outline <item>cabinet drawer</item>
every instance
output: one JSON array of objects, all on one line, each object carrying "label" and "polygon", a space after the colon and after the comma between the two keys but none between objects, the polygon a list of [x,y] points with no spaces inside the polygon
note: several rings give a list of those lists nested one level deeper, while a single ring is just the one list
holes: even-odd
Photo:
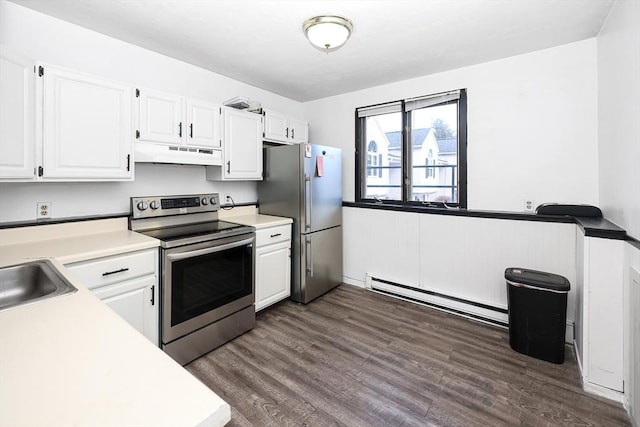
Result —
[{"label": "cabinet drawer", "polygon": [[155,274],[155,270],[157,255],[157,250],[152,249],[143,251],[135,252],[65,265],[73,275],[82,283],[90,289],[147,275]]},{"label": "cabinet drawer", "polygon": [[274,243],[286,241],[290,241],[291,237],[291,224],[288,224],[280,226],[272,227],[256,230],[256,247],[260,247],[266,245]]}]

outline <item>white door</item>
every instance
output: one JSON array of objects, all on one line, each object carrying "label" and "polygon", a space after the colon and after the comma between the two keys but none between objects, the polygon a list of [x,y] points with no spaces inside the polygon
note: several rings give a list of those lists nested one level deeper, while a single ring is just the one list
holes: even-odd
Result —
[{"label": "white door", "polygon": [[35,179],[34,136],[33,120],[34,90],[34,62],[0,44],[0,179],[31,180]]},{"label": "white door", "polygon": [[256,283],[255,287],[256,297],[255,307],[257,311],[277,302],[290,296],[290,276],[291,272],[290,241],[286,241],[278,244],[264,246],[256,249]]},{"label": "white door", "polygon": [[150,142],[155,142],[178,145],[184,141],[183,137],[187,132],[183,117],[184,105],[184,98],[177,95],[160,92],[144,89],[140,89],[138,98],[139,102],[139,141]]},{"label": "white door", "polygon": [[289,120],[290,132],[290,142],[295,143],[308,143],[308,123],[300,120],[291,119]]},{"label": "white door", "polygon": [[289,120],[285,115],[272,111],[265,111],[264,135],[264,139],[283,142],[285,143],[289,142]]},{"label": "white door", "polygon": [[133,180],[133,139],[132,90],[129,86],[88,75],[61,69],[51,66],[44,66],[41,79],[43,83],[42,118],[42,155],[43,179],[66,180]]},{"label": "white door", "polygon": [[622,241],[618,240],[587,237],[585,243],[589,258],[588,287],[589,306],[588,311],[588,374],[590,382],[618,391],[623,391],[623,350],[624,346],[622,309],[624,301],[623,294],[623,267],[621,261],[624,257],[624,246]]},{"label": "white door", "polygon": [[262,124],[260,115],[226,107],[224,111],[224,130],[223,169],[223,179],[238,180],[262,180],[262,147],[261,132]]},{"label": "white door", "polygon": [[158,315],[156,276],[151,276],[146,278],[127,281],[98,288],[92,291],[94,294],[138,331],[144,335],[157,346],[158,344],[158,330],[159,326]]},{"label": "white door", "polygon": [[187,126],[186,133],[188,145],[216,148],[221,148],[219,131],[220,125],[220,106],[204,101],[194,100],[189,98],[187,101]]}]

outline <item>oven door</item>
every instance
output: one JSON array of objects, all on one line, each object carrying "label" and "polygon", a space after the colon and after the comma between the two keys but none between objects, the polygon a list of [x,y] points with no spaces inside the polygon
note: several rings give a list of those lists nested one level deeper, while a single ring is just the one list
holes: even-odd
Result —
[{"label": "oven door", "polygon": [[162,340],[165,345],[180,337],[254,304],[255,299],[254,286],[255,233],[163,250],[162,263]]}]

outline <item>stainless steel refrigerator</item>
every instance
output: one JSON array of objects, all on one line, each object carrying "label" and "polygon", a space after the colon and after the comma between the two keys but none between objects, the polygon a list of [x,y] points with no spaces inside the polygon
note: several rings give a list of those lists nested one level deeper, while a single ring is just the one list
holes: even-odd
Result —
[{"label": "stainless steel refrigerator", "polygon": [[342,180],[341,149],[309,144],[297,144],[295,145],[272,146],[264,148],[264,180],[258,183],[259,213],[288,217],[293,219],[292,249],[291,300],[302,303],[307,303],[330,290],[342,282],[342,230],[341,226]]}]

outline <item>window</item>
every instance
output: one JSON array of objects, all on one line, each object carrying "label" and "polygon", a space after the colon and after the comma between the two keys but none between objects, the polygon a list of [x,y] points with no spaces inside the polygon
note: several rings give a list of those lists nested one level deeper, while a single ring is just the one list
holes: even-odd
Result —
[{"label": "window", "polygon": [[425,203],[466,207],[466,91],[463,89],[449,92],[414,98],[356,109],[356,201],[380,201],[385,203],[413,205]]}]

